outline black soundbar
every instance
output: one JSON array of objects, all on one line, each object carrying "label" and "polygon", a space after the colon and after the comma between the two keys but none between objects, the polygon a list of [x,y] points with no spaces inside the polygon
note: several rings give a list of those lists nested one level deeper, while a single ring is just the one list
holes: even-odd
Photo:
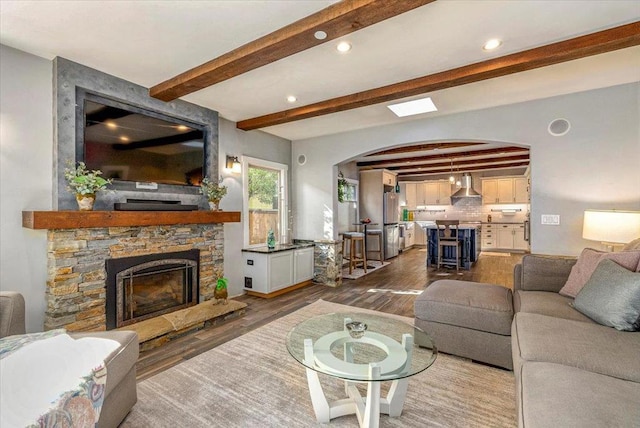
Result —
[{"label": "black soundbar", "polygon": [[121,211],[198,211],[198,205],[183,205],[178,201],[147,200],[131,199],[127,199],[127,202],[114,204],[114,210]]}]

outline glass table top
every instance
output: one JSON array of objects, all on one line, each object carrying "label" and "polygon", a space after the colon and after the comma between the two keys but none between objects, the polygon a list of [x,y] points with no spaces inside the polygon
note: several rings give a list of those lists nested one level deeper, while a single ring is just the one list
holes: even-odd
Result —
[{"label": "glass table top", "polygon": [[[429,335],[413,325],[389,317],[355,313],[334,313],[313,317],[298,324],[287,334],[286,345],[289,352],[299,363],[312,370],[342,379],[356,381],[390,381],[412,376],[429,368],[436,359],[437,349]],[[356,332],[350,333],[345,325],[348,321],[366,324],[366,329],[360,338]],[[376,363],[380,370],[370,370],[370,363]],[[305,353],[305,340],[308,347]]]}]

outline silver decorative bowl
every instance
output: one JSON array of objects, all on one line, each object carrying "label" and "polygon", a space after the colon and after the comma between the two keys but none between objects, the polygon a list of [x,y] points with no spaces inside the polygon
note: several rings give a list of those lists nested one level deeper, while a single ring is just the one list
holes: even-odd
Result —
[{"label": "silver decorative bowl", "polygon": [[362,322],[354,321],[346,324],[347,329],[349,333],[352,338],[357,339],[362,338],[365,333],[367,329],[367,324],[366,324]]}]

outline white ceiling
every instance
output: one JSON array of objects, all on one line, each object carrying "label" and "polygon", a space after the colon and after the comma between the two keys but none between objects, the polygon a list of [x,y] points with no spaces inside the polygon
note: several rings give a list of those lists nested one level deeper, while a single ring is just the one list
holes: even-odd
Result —
[{"label": "white ceiling", "polygon": [[[551,1],[529,0],[441,0],[343,37],[354,45],[348,54],[339,54],[335,49],[338,40],[324,44],[186,96],[185,100],[217,110],[226,119],[237,121],[413,78],[640,20],[640,0],[559,0]],[[50,59],[60,56],[147,87],[154,85],[330,5],[333,1],[306,0],[232,1],[27,1],[0,0],[0,43]],[[409,118],[398,119],[382,104],[271,127],[264,131],[289,139],[295,140],[384,124],[477,109],[626,83],[640,81],[640,47],[634,47],[523,73],[430,93],[440,111]],[[480,46],[493,36],[502,39],[505,43],[493,53],[484,52]],[[286,95],[296,95],[299,101],[293,105],[286,102]]]}]

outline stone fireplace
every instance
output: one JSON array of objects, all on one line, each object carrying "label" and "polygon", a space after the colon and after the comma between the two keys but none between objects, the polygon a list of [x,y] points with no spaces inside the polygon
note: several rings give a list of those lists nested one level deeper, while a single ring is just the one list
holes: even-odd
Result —
[{"label": "stone fireplace", "polygon": [[198,303],[199,250],[194,249],[188,251],[154,254],[133,257],[113,258],[106,260],[106,330],[127,326],[141,321],[189,307]]},{"label": "stone fireplace", "polygon": [[[153,309],[166,313],[171,299],[181,308],[212,299],[217,278],[223,275],[223,223],[205,224],[194,224],[66,229],[53,229],[48,231],[48,278],[46,295],[47,307],[45,318],[45,329],[65,328],[70,331],[104,330],[118,327],[117,320],[113,321],[108,313],[114,307],[121,311],[126,325],[151,316]],[[110,260],[126,259],[130,259],[120,271],[123,284],[133,281],[133,288],[139,288],[139,297],[128,305],[117,305],[118,297],[108,286],[107,266]],[[154,270],[158,271],[155,281],[164,285],[145,284],[141,280]],[[133,317],[123,315],[127,311],[131,314],[133,308]],[[163,302],[150,303],[155,298]],[[158,260],[163,260],[158,270]]]}]

